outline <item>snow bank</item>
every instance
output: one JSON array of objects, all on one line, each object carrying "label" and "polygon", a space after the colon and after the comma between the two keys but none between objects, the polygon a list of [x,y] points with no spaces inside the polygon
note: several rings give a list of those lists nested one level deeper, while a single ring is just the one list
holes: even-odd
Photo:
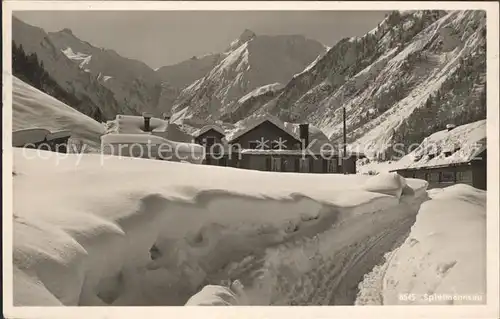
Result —
[{"label": "snow bank", "polygon": [[[241,273],[232,275],[226,266],[236,261],[240,271],[245,264],[244,257],[265,257],[270,269],[278,269],[286,259],[277,258],[275,247],[281,247],[299,239],[312,237],[341,222],[345,225],[333,231],[332,235],[358,236],[363,233],[346,227],[345,221],[355,217],[364,222],[359,229],[375,224],[380,231],[397,229],[387,225],[404,215],[411,216],[411,211],[398,212],[399,200],[392,196],[365,191],[361,187],[369,177],[360,175],[307,174],[281,174],[240,169],[87,154],[63,154],[24,149],[14,149],[14,163],[17,174],[13,180],[14,206],[14,305],[183,305],[202,286],[241,276],[249,281],[243,283],[254,299],[264,293],[251,284],[255,282]],[[323,247],[321,254],[330,254],[340,247],[349,247],[349,237]],[[256,282],[271,282],[272,277],[255,277]]]},{"label": "snow bank", "polygon": [[178,142],[173,141],[157,136],[145,133],[140,134],[106,134],[101,137],[102,145],[101,147],[103,154],[119,156],[128,156],[137,158],[160,159],[175,161],[185,161],[191,163],[201,164],[205,157],[205,148],[201,145],[192,143]]},{"label": "snow bank", "polygon": [[422,204],[409,236],[400,248],[388,254],[384,264],[375,268],[360,285],[360,293],[357,300],[357,304],[418,304],[422,305],[437,304],[486,304],[486,192],[460,183],[443,189],[435,189],[429,192],[430,200]]},{"label": "snow bank", "polygon": [[405,179],[396,173],[387,173],[383,174],[379,174],[369,178],[364,185],[363,189],[367,191],[384,194],[392,196],[399,198],[407,187]]},{"label": "snow bank", "polygon": [[245,304],[245,293],[243,289],[243,285],[238,281],[236,281],[229,287],[222,286],[216,285],[207,285],[200,291],[194,295],[186,302],[185,306],[200,306],[204,305],[217,306],[227,306],[232,305]]},{"label": "snow bank", "polygon": [[87,145],[96,148],[100,145],[99,137],[103,134],[105,129],[103,125],[54,98],[29,85],[13,76],[13,101],[12,105],[13,111],[13,131],[36,128],[45,129],[52,132],[56,131],[65,130],[70,131],[72,138],[80,140]]}]

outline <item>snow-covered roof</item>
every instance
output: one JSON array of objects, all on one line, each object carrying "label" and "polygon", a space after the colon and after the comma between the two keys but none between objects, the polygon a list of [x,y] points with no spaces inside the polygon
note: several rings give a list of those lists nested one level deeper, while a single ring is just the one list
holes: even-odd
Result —
[{"label": "snow-covered roof", "polygon": [[46,138],[50,141],[51,140],[63,138],[67,138],[71,137],[71,132],[68,130],[59,130],[61,131],[52,132],[48,133]]},{"label": "snow-covered roof", "polygon": [[206,125],[191,134],[195,137],[197,137],[209,131],[209,130],[213,130],[220,133],[220,134],[225,135],[226,133],[222,127],[215,125]]},{"label": "snow-covered roof", "polygon": [[71,132],[68,130],[63,130],[52,132],[46,129],[42,128],[32,128],[28,129],[18,130],[12,133],[12,145],[15,147],[19,147],[23,146],[27,144],[33,143],[33,144],[42,142],[45,140],[49,141],[61,138],[67,138],[71,137]]},{"label": "snow-covered roof", "polygon": [[46,137],[50,132],[49,130],[41,128],[32,128],[28,129],[18,130],[12,133],[12,146],[17,147],[23,146],[30,143],[38,143],[44,141]]},{"label": "snow-covered roof", "polygon": [[[126,115],[117,115],[115,119],[116,120],[108,121],[107,126],[107,133],[144,133],[144,116]],[[150,117],[150,128],[152,132],[166,132],[168,125],[168,121],[154,117]]]},{"label": "snow-covered roof", "polygon": [[[189,137],[197,137],[212,129],[224,135],[224,140],[228,143],[240,137],[266,121],[270,122],[300,142],[299,128],[299,124],[282,121],[275,116],[269,114],[249,116],[233,125],[215,124],[211,124],[198,128],[192,125],[185,123],[181,125],[174,124],[161,119],[152,117],[150,120],[150,125],[153,135],[161,136],[172,140],[187,141]],[[148,133],[143,131],[144,127],[144,120],[142,116],[118,115],[116,119],[107,123],[107,133],[131,134]],[[320,129],[312,125],[309,125],[309,133],[310,151],[317,154],[321,151],[326,151],[337,148]],[[332,147],[321,149],[325,143]]]},{"label": "snow-covered roof", "polygon": [[250,117],[249,117],[240,121],[235,124],[236,128],[226,132],[226,141],[230,142],[242,136],[256,127],[267,121],[268,121],[292,136],[300,142],[300,139],[296,132],[289,127],[286,126],[285,123],[276,117],[268,114]]},{"label": "snow-covered roof", "polygon": [[486,149],[486,119],[475,122],[459,126],[450,130],[443,130],[435,133],[426,138],[416,150],[405,156],[400,161],[400,169],[413,169],[423,167],[427,167],[456,164],[466,163],[473,160]]}]

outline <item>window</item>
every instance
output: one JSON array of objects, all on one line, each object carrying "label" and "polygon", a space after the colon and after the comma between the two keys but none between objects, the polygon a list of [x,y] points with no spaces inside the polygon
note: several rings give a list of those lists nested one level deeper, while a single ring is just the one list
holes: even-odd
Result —
[{"label": "window", "polygon": [[457,182],[462,183],[472,183],[472,171],[468,170],[466,171],[461,171],[457,172],[457,177],[456,175]]},{"label": "window", "polygon": [[277,157],[272,157],[271,160],[271,171],[281,171],[281,158]]},{"label": "window", "polygon": [[253,142],[249,142],[249,148],[252,149],[257,149],[258,145],[259,145],[257,141],[251,141]]},{"label": "window", "polygon": [[446,183],[454,183],[455,181],[455,172],[454,172],[445,171],[441,173],[441,182]]},{"label": "window", "polygon": [[437,172],[433,172],[428,174],[429,178],[429,182],[439,182],[439,173]]},{"label": "window", "polygon": [[424,172],[416,172],[415,174],[415,178],[420,179],[421,179],[425,180],[426,178],[426,173]]},{"label": "window", "polygon": [[338,160],[336,159],[330,159],[325,161],[327,161],[327,172],[330,173],[337,173],[338,171]]}]

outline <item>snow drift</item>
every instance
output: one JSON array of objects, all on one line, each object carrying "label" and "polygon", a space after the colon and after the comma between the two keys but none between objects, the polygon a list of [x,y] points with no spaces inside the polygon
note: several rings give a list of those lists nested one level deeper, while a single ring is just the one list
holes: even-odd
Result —
[{"label": "snow drift", "polygon": [[385,264],[375,267],[360,285],[360,291],[356,304],[418,304],[422,305],[437,304],[486,304],[486,192],[463,184],[458,184],[442,189],[434,189],[429,192],[431,199],[422,205],[409,235],[403,245],[387,255]]},{"label": "snow drift", "polygon": [[71,131],[72,139],[78,139],[90,147],[98,148],[100,144],[99,137],[103,134],[105,129],[104,125],[81,113],[69,106],[35,88],[27,84],[16,77],[12,77],[13,83],[13,94],[12,99],[13,117],[13,131],[19,130],[35,128],[45,129],[53,132],[63,130]]},{"label": "snow drift", "polygon": [[239,281],[236,281],[228,287],[217,285],[207,285],[200,291],[194,295],[187,301],[186,306],[195,306],[208,305],[212,306],[221,305],[227,306],[232,305],[245,304],[246,295],[244,291],[244,287],[242,285]]},{"label": "snow drift", "polygon": [[158,136],[143,133],[141,134],[106,134],[101,137],[101,148],[103,154],[119,156],[124,156],[136,158],[157,159],[173,161],[179,162],[183,161],[196,164],[201,164],[205,157],[205,148],[198,144],[172,141]]},{"label": "snow drift", "polygon": [[[203,286],[236,279],[242,280],[250,304],[286,304],[292,302],[284,291],[297,279],[322,270],[319,265],[330,264],[336,269],[326,272],[345,281],[325,287],[326,291],[343,293],[347,290],[351,299],[338,299],[338,295],[316,296],[312,300],[319,304],[353,302],[357,284],[371,268],[370,263],[380,259],[412,225],[419,199],[404,196],[399,198],[378,192],[371,181],[371,191],[365,191],[362,186],[370,177],[364,176],[282,173],[264,172],[93,154],[63,154],[24,149],[14,149],[14,160],[17,174],[14,178],[14,300],[16,306],[43,305],[182,305]],[[365,267],[353,266],[352,262],[338,261],[339,256],[365,259]],[[300,298],[316,293],[306,289]],[[411,185],[425,187],[424,183],[414,180]]]}]

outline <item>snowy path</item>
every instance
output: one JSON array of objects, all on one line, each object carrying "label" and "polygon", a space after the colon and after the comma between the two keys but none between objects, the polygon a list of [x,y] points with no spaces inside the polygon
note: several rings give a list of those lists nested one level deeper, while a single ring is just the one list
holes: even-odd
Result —
[{"label": "snowy path", "polygon": [[[383,262],[384,254],[399,246],[407,236],[415,220],[418,209],[422,200],[417,200],[412,203],[404,204],[388,209],[376,211],[369,215],[361,215],[340,221],[310,241],[302,238],[296,243],[287,243],[267,250],[266,254],[247,256],[244,261],[230,265],[230,271],[225,270],[213,277],[237,279],[244,283],[251,303],[263,305],[353,305],[358,291],[358,284],[363,280],[363,276],[371,271],[374,266]],[[308,265],[301,265],[301,257],[309,260]],[[283,259],[277,263],[273,255]],[[275,287],[269,287],[270,282]]]}]

